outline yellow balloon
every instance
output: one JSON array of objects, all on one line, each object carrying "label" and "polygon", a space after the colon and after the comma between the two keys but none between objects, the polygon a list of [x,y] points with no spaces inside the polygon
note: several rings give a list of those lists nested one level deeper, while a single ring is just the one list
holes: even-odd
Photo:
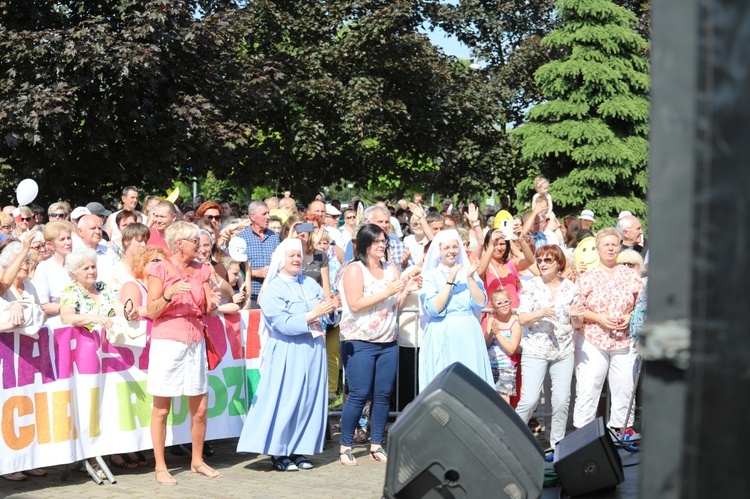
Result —
[{"label": "yellow balloon", "polygon": [[170,193],[168,193],[166,200],[172,203],[175,203],[180,194],[179,187],[175,187],[173,191]]},{"label": "yellow balloon", "polygon": [[574,255],[577,266],[582,263],[586,265],[587,270],[599,265],[600,261],[596,245],[596,241],[594,237],[588,237],[581,240],[574,251]]}]

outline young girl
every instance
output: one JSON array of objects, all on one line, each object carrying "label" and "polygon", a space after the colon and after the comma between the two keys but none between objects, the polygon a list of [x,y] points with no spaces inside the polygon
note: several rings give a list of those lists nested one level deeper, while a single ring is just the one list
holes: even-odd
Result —
[{"label": "young girl", "polygon": [[553,209],[553,205],[551,196],[548,192],[549,188],[549,182],[545,177],[537,176],[534,180],[534,185],[536,192],[532,199],[532,207],[538,198],[542,197],[547,199],[548,205],[548,209],[547,214],[552,213]]},{"label": "young girl", "polygon": [[517,316],[512,313],[511,307],[510,296],[505,289],[500,288],[491,294],[490,301],[494,312],[488,319],[486,323],[485,341],[488,347],[488,353],[496,390],[506,402],[510,403],[510,397],[516,395],[516,366],[511,357],[516,351],[521,340],[522,330]]}]

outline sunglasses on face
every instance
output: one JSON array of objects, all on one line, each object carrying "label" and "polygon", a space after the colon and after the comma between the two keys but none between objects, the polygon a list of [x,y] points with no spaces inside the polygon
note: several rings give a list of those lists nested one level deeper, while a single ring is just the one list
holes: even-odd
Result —
[{"label": "sunglasses on face", "polygon": [[349,219],[354,219],[357,217],[354,215],[349,215],[351,216],[347,216],[344,218]]},{"label": "sunglasses on face", "polygon": [[27,221],[27,222],[33,219],[33,215],[32,217],[21,217],[22,221]]},{"label": "sunglasses on face", "polygon": [[54,219],[61,219],[65,218],[65,214],[57,213],[51,213],[50,215],[49,213],[49,218]]},{"label": "sunglasses on face", "polygon": [[35,244],[37,245],[33,245],[30,247],[32,250],[39,251],[42,249],[42,244]]},{"label": "sunglasses on face", "polygon": [[637,263],[631,262],[621,262],[618,264],[626,266],[630,268],[634,268],[636,264]]},{"label": "sunglasses on face", "polygon": [[220,220],[221,218],[221,216],[219,215],[205,215],[205,219],[206,218],[210,220]]},{"label": "sunglasses on face", "polygon": [[549,265],[556,262],[557,261],[553,258],[549,257],[545,257],[543,258],[536,258],[536,263],[539,264],[544,263],[548,265]]}]

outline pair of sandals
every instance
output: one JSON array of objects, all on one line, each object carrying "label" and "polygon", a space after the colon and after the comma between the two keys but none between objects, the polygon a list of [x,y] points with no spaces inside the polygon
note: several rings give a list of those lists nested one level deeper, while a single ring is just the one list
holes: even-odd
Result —
[{"label": "pair of sandals", "polygon": [[[343,465],[348,466],[358,466],[358,463],[355,458],[350,448],[340,452],[340,461]],[[370,451],[370,454],[373,459],[380,462],[387,463],[388,458],[387,454],[383,448],[379,446],[379,448]]]},{"label": "pair of sandals", "polygon": [[303,455],[292,455],[288,456],[271,456],[272,467],[278,471],[297,471],[300,469],[312,469],[314,466],[312,462]]},{"label": "pair of sandals", "polygon": [[122,469],[130,470],[148,466],[149,464],[144,454],[140,452],[135,452],[136,459],[134,459],[128,454],[114,454],[109,457],[110,466]]}]

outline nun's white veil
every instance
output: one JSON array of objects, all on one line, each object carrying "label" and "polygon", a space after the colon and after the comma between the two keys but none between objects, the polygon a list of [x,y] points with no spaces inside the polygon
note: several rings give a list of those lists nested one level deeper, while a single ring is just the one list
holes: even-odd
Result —
[{"label": "nun's white veil", "polygon": [[[300,239],[294,238],[285,238],[278,246],[272,255],[267,274],[263,284],[259,292],[257,300],[260,302],[260,298],[268,283],[272,282],[277,276],[279,272],[284,266],[287,252],[292,251],[299,251],[301,256],[303,251]],[[268,337],[272,334],[272,330],[269,326],[261,308],[261,319],[259,327],[259,336],[262,348],[264,347]],[[298,278],[302,275],[301,266],[297,276]]]}]

